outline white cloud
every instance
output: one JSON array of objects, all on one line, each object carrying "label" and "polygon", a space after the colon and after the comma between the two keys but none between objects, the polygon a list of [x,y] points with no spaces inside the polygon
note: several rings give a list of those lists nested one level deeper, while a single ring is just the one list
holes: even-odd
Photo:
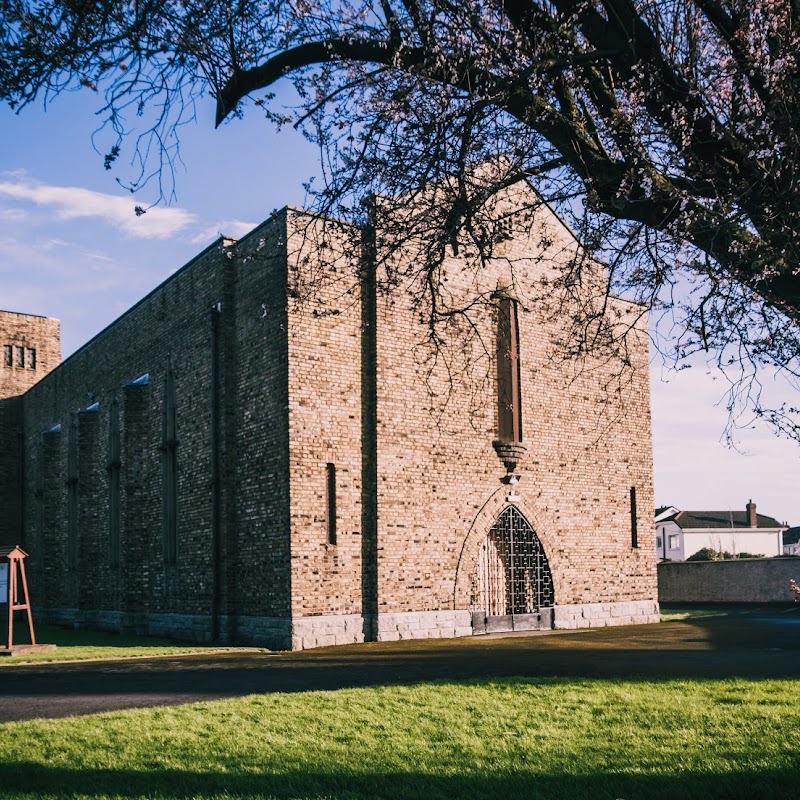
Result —
[{"label": "white cloud", "polygon": [[235,239],[239,239],[251,231],[258,223],[234,219],[217,222],[204,228],[195,235],[190,241],[195,244],[202,245],[208,245],[219,237],[223,236]]},{"label": "white cloud", "polygon": [[64,221],[93,217],[102,219],[132,237],[152,239],[166,239],[195,221],[194,215],[181,208],[151,208],[144,214],[137,216],[135,210],[138,203],[132,198],[108,194],[77,187],[68,187],[44,185],[27,181],[0,181],[0,195],[18,200],[33,202],[37,205],[54,209],[57,218]]},{"label": "white cloud", "polygon": [[0,224],[7,223],[11,223],[18,224],[26,222],[28,219],[28,214],[24,210],[16,208],[0,208]]}]

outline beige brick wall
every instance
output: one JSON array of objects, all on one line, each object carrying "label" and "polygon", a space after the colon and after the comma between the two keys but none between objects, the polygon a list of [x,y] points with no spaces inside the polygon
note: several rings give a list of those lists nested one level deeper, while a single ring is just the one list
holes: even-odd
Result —
[{"label": "beige brick wall", "polygon": [[[289,214],[288,250],[291,294],[289,309],[289,454],[291,493],[292,616],[362,614],[362,458],[361,309],[359,292],[353,288],[358,262],[358,238],[352,228],[338,229],[307,214],[295,211]],[[335,464],[337,505],[336,545],[329,544],[326,502],[326,466]],[[360,638],[357,631],[351,641]]]},{"label": "beige brick wall", "polygon": [[[520,313],[524,444],[518,505],[542,541],[553,572],[556,604],[571,608],[560,616],[573,627],[585,619],[579,607],[591,605],[591,625],[655,620],[656,579],[652,527],[652,466],[646,318],[638,319],[628,341],[631,370],[620,372],[620,363],[597,353],[578,363],[564,360],[557,343],[569,334],[566,306],[557,314],[541,298],[543,282],[558,274],[558,265],[579,252],[575,241],[549,210],[543,207],[533,226],[526,219],[494,260],[477,273],[466,270],[464,258],[449,257],[442,269],[452,307],[481,297],[467,321],[446,326],[441,350],[426,348],[426,330],[411,286],[393,286],[390,292],[378,290],[375,314],[376,361],[377,509],[376,553],[369,552],[369,473],[361,470],[369,426],[363,385],[365,312],[351,288],[361,255],[356,237],[328,241],[324,258],[317,255],[320,226],[299,215],[289,222],[289,259],[296,267],[300,303],[289,305],[289,405],[292,529],[292,612],[294,619],[324,615],[382,614],[384,620],[406,620],[384,634],[395,638],[436,623],[439,612],[469,610],[471,578],[482,541],[507,503],[508,488],[499,481],[506,473],[491,444],[497,437],[495,342],[497,305],[491,296],[496,286],[513,284],[524,311]],[[325,544],[325,462],[337,464],[338,545]],[[345,625],[324,627],[316,641],[307,624],[296,636],[296,647],[345,635]],[[630,487],[637,489],[638,547],[631,547]],[[635,320],[639,310],[619,300],[611,304],[621,324]],[[377,574],[377,590],[369,589],[371,561]],[[463,623],[447,621],[452,634]],[[605,278],[598,267],[595,278],[600,286]]]}]

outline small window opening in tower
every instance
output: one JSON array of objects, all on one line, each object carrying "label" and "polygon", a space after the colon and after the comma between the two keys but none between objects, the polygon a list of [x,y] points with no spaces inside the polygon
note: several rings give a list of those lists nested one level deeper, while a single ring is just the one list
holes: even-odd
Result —
[{"label": "small window opening in tower", "polygon": [[21,346],[17,346],[15,349],[16,353],[16,366],[24,369],[25,363],[25,348]]},{"label": "small window opening in tower", "polygon": [[3,362],[5,366],[9,367],[13,366],[13,349],[11,345],[4,345],[3,350]]},{"label": "small window opening in tower", "polygon": [[26,367],[30,369],[36,369],[36,348],[26,348]]},{"label": "small window opening in tower", "polygon": [[638,539],[637,505],[636,490],[636,486],[630,488],[630,514],[631,536],[631,547],[636,548],[639,546]]}]

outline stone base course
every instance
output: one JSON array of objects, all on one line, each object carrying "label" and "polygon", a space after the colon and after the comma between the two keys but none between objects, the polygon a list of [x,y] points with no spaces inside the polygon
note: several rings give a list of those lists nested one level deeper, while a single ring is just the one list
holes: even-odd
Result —
[{"label": "stone base course", "polygon": [[471,614],[467,611],[431,611],[427,612],[411,612],[378,614],[377,637],[379,641],[392,641],[404,639],[439,638],[449,638],[472,635]]},{"label": "stone base course", "polygon": [[[323,615],[290,619],[261,616],[229,616],[220,618],[218,642],[229,644],[245,644],[279,650],[296,650],[364,642],[369,639],[364,632],[377,628],[377,641],[392,641],[414,639],[463,637],[472,635],[471,614],[467,611],[428,611],[378,614],[376,627],[372,618],[359,615]],[[210,643],[212,621],[209,615],[133,613],[62,608],[35,610],[35,620],[75,628],[169,637],[191,642]],[[554,607],[554,627],[558,629],[575,629],[660,622],[658,604],[653,601],[632,601],[628,602],[563,605]]]},{"label": "stone base course", "polygon": [[365,642],[364,632],[365,626],[364,617],[360,615],[321,615],[309,617],[293,619],[291,625],[291,649],[296,650],[327,646]]},{"label": "stone base course", "polygon": [[623,625],[656,623],[660,621],[658,602],[648,601],[614,602],[585,604],[557,605],[554,609],[554,627],[558,629],[574,629]]},{"label": "stone base course", "polygon": [[377,627],[370,615],[325,615],[294,619],[292,623],[292,649],[298,649],[364,642],[367,638],[365,631],[377,629],[377,641],[386,641],[431,638],[449,638],[472,635],[470,612],[465,611],[430,611],[377,614]]}]

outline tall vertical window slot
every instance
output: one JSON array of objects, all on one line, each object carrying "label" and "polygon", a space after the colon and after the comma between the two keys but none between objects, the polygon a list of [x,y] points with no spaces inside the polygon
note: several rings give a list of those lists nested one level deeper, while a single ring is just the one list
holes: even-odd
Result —
[{"label": "tall vertical window slot", "polygon": [[3,345],[3,359],[5,366],[9,367],[13,366],[13,347],[10,345]]},{"label": "tall vertical window slot", "polygon": [[109,547],[109,562],[112,567],[119,566],[120,502],[120,478],[121,462],[119,405],[116,397],[114,397],[110,406],[109,425],[108,458],[108,525]]},{"label": "tall vertical window slot", "polygon": [[522,442],[522,427],[520,373],[519,338],[516,300],[506,297],[501,297],[499,304],[497,339],[497,379],[498,401],[498,438],[504,442]]},{"label": "tall vertical window slot", "polygon": [[78,560],[78,500],[79,478],[78,451],[78,425],[77,416],[73,415],[69,429],[67,461],[67,562],[71,571],[76,571]]},{"label": "tall vertical window slot", "polygon": [[21,346],[17,346],[15,349],[15,353],[16,357],[15,361],[15,365],[20,368],[25,368],[25,348]]},{"label": "tall vertical window slot", "polygon": [[327,540],[329,544],[334,545],[337,543],[337,527],[336,514],[337,510],[336,491],[336,468],[334,463],[326,463],[326,510]]},{"label": "tall vertical window slot", "polygon": [[636,548],[639,546],[638,541],[637,504],[636,493],[636,487],[630,487],[630,513],[631,535],[631,547]]},{"label": "tall vertical window slot", "polygon": [[30,369],[36,369],[36,348],[26,348],[26,367]]},{"label": "tall vertical window slot", "polygon": [[165,376],[162,427],[162,480],[164,557],[167,564],[174,564],[177,559],[178,512],[177,435],[175,384],[174,374],[170,365]]}]

